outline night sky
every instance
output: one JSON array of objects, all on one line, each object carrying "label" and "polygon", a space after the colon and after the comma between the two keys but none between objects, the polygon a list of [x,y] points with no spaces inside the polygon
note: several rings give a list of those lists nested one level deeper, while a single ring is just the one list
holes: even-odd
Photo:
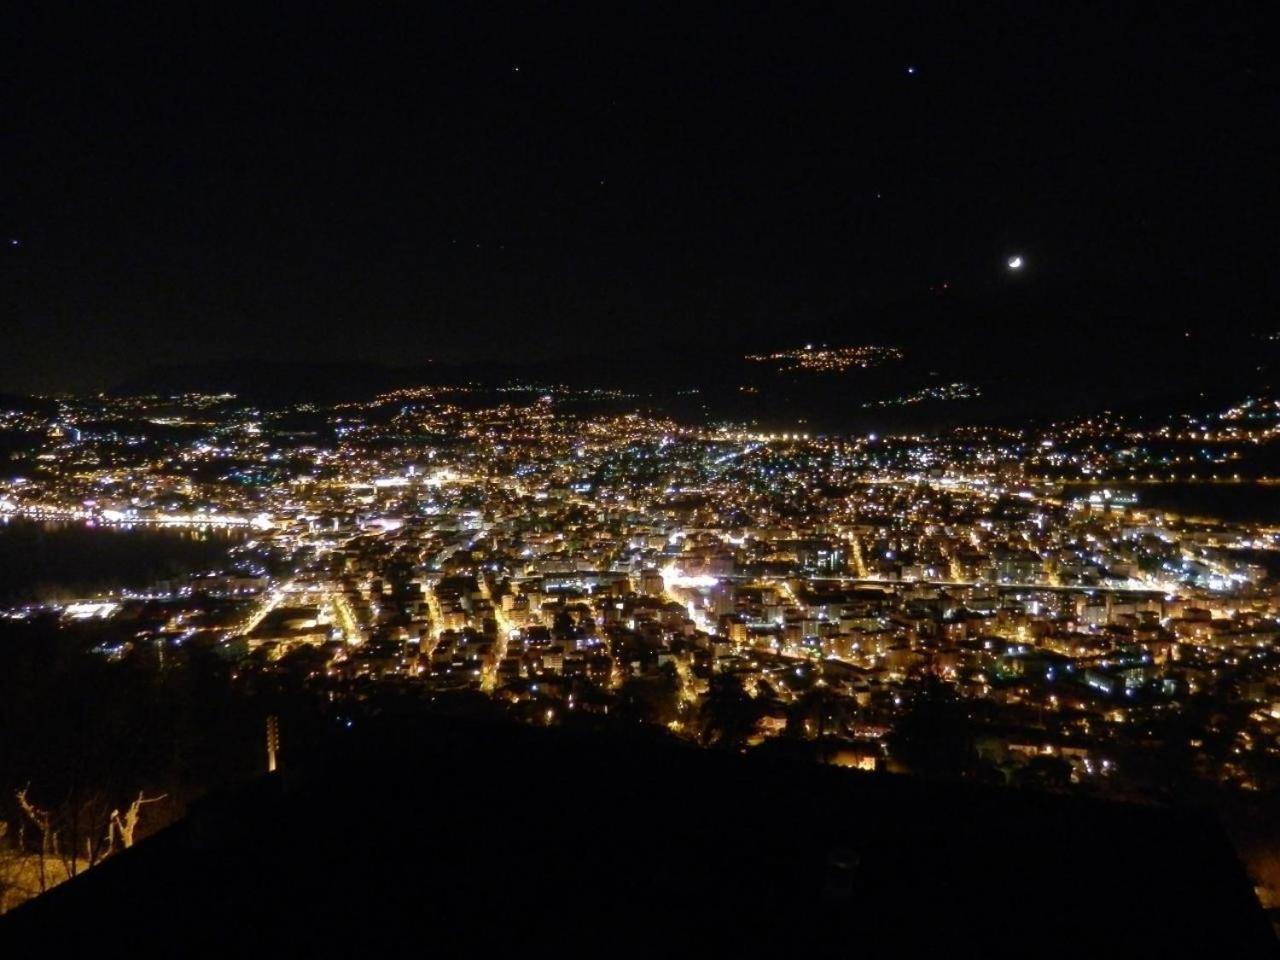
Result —
[{"label": "night sky", "polygon": [[1279,217],[1276,61],[1255,38],[1263,8],[1147,6],[1141,16],[1115,4],[840,4],[795,15],[786,4],[638,5],[624,18],[609,3],[515,13],[458,6],[427,17],[418,5],[326,16],[300,3],[265,11],[212,4],[199,20],[179,4],[136,15],[112,8],[8,13],[0,65],[0,313],[5,331],[0,390],[99,389],[151,364],[200,359],[364,360],[397,363],[491,357],[507,360],[614,351],[800,342],[814,334],[848,343],[965,338],[1017,331],[1017,350],[1034,353],[1080,331],[1126,330],[1147,339],[1154,359],[1172,339],[1280,330],[1276,314]]}]

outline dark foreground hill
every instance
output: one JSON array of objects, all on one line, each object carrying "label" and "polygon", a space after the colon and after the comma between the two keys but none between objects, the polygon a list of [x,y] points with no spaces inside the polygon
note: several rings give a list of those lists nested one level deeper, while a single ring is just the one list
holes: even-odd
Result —
[{"label": "dark foreground hill", "polygon": [[796,955],[815,948],[825,955],[970,956],[989,955],[1270,956],[1275,943],[1243,873],[1216,826],[1190,813],[851,772],[720,755],[658,742],[631,742],[553,731],[434,722],[366,731],[311,769],[288,772],[204,802],[188,819],[0,920],[0,956],[24,956],[25,941],[56,957],[86,951],[123,956],[460,954],[520,948],[527,955],[631,955],[643,951]]}]

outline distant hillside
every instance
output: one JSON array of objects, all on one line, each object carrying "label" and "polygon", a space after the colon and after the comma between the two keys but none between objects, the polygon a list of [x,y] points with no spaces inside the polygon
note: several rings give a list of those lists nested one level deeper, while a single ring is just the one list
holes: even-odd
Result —
[{"label": "distant hillside", "polygon": [[232,393],[247,399],[268,404],[284,404],[303,401],[330,402],[361,399],[413,383],[425,382],[427,374],[370,363],[314,363],[259,361],[219,361],[149,367],[114,386],[108,393],[118,396],[149,395],[173,395],[190,392],[207,393]]},{"label": "distant hillside", "polygon": [[54,416],[57,411],[57,406],[54,401],[43,398],[26,396],[8,393],[0,393],[0,410],[11,411],[16,411],[43,416]]},{"label": "distant hillside", "polygon": [[[705,341],[628,344],[606,354],[564,356],[527,362],[483,359],[402,367],[377,363],[227,361],[151,367],[115,386],[110,393],[122,395],[228,392],[265,405],[364,399],[393,389],[424,385],[469,385],[491,388],[517,384],[621,391],[637,405],[666,410],[682,417],[723,419],[767,425],[805,423],[817,430],[933,428],[961,422],[1004,422],[1088,414],[1104,410],[1166,413],[1208,409],[1274,390],[1278,345],[1262,337],[1146,330],[1097,322],[1063,327],[1056,343],[1041,330],[1031,337],[1008,317],[968,324],[954,337],[925,336],[904,327],[896,339],[879,343],[901,347],[904,358],[869,369],[853,369],[841,373],[784,371],[777,365],[746,360],[742,347],[707,345]],[[959,401],[909,398],[957,382],[971,386],[978,397]],[[868,342],[853,332],[828,330],[829,336],[810,338],[817,345],[845,346]],[[798,331],[795,339],[758,350],[801,347],[807,339]],[[1149,359],[1157,336],[1162,342],[1158,363]]]}]

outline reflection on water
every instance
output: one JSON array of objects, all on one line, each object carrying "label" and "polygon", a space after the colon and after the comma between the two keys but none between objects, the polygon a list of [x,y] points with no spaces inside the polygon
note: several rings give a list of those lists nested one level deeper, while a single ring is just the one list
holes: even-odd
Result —
[{"label": "reflection on water", "polygon": [[1223,520],[1272,524],[1280,522],[1280,485],[1248,483],[1161,483],[1128,485],[1119,482],[1109,485],[1067,484],[1064,491],[1068,497],[1087,496],[1103,487],[1136,492],[1138,507],[1156,508],[1187,515],[1219,518]]},{"label": "reflection on water", "polygon": [[7,605],[35,600],[62,600],[111,589],[140,589],[164,579],[224,566],[227,550],[247,537],[244,531],[225,528],[176,528],[145,525],[95,526],[63,521],[32,521],[7,517],[0,520],[0,603]]}]

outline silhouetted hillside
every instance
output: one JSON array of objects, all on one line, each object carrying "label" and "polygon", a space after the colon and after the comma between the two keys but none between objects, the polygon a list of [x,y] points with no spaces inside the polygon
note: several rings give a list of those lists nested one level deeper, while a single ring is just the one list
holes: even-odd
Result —
[{"label": "silhouetted hillside", "polygon": [[[789,371],[696,341],[621,347],[611,353],[592,356],[573,355],[527,362],[480,360],[404,367],[367,363],[216,362],[154,367],[117,385],[112,392],[119,395],[229,392],[266,406],[365,399],[393,389],[423,385],[507,388],[513,385],[622,393],[617,402],[695,420],[731,420],[793,430],[799,423],[813,432],[935,430],[962,423],[1009,422],[1088,415],[1104,410],[1162,414],[1213,409],[1271,389],[1277,344],[1258,336],[1210,342],[1184,336],[1178,350],[1164,349],[1159,362],[1149,361],[1144,335],[1137,329],[1086,327],[1063,329],[1060,342],[1047,347],[1044,336],[1022,337],[1006,316],[952,341],[914,335],[906,326],[894,344],[904,351],[902,359],[871,368],[822,373]],[[961,383],[972,396],[962,400],[928,399],[929,392]],[[860,342],[848,334],[812,343],[842,346]]]},{"label": "silhouetted hillside", "polygon": [[805,949],[957,956],[1003,953],[1156,956],[1270,956],[1275,943],[1244,875],[1217,827],[1191,813],[957,784],[860,774],[806,764],[705,752],[663,741],[439,720],[372,723],[320,763],[211,799],[184,821],[0,920],[0,945],[37,941],[56,953],[99,947],[108,928],[113,948],[134,957],[199,951],[344,955],[415,951],[549,950],[559,955],[699,946],[717,955],[746,946],[793,955]]}]

